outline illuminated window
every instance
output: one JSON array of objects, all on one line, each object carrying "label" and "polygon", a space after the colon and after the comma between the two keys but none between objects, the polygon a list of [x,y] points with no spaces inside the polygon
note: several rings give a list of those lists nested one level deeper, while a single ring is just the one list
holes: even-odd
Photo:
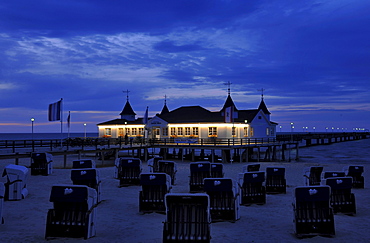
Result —
[{"label": "illuminated window", "polygon": [[270,133],[270,129],[268,128],[266,128],[266,134],[268,137]]},{"label": "illuminated window", "polygon": [[192,135],[194,136],[198,136],[199,134],[199,128],[197,127],[193,127],[192,130]]},{"label": "illuminated window", "polygon": [[254,129],[252,127],[250,130],[250,136],[253,137],[254,135]]},{"label": "illuminated window", "polygon": [[190,131],[190,127],[185,127],[185,136],[190,136],[191,135]]},{"label": "illuminated window", "polygon": [[136,136],[137,134],[137,128],[132,128],[132,135]]},{"label": "illuminated window", "polygon": [[181,136],[183,135],[183,128],[182,127],[178,127],[178,135]]},{"label": "illuminated window", "polygon": [[163,136],[168,136],[168,128],[166,127],[164,128],[162,128],[162,132]]},{"label": "illuminated window", "polygon": [[107,136],[111,136],[112,134],[111,128],[105,128],[105,135]]},{"label": "illuminated window", "polygon": [[217,136],[217,127],[209,127],[209,136]]},{"label": "illuminated window", "polygon": [[130,135],[130,128],[125,128],[125,133],[126,135]]},{"label": "illuminated window", "polygon": [[144,135],[144,128],[140,128],[138,129],[139,131],[139,135]]},{"label": "illuminated window", "polygon": [[248,137],[248,127],[244,127],[244,136],[247,137]]},{"label": "illuminated window", "polygon": [[172,127],[171,128],[171,135],[176,135],[176,128]]},{"label": "illuminated window", "polygon": [[118,128],[118,135],[119,137],[123,137],[124,135],[123,128]]},{"label": "illuminated window", "polygon": [[232,127],[232,136],[235,137],[236,135],[236,127]]}]

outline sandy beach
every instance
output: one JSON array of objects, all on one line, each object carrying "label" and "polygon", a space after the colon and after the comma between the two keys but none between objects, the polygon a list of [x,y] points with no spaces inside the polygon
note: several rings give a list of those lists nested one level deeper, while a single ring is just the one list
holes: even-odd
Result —
[{"label": "sandy beach", "polygon": [[[211,223],[211,242],[327,242],[370,242],[368,231],[370,227],[370,170],[368,166],[370,162],[370,139],[345,142],[329,145],[322,145],[299,149],[300,160],[289,162],[261,162],[261,171],[265,171],[267,166],[282,166],[286,168],[287,194],[275,194],[267,195],[267,201],[265,205],[241,206],[240,212],[241,218],[234,223],[228,222]],[[344,166],[351,165],[365,165],[365,189],[353,189],[356,198],[357,214],[353,216],[335,214],[335,224],[336,234],[334,238],[317,237],[301,239],[295,237],[293,227],[293,188],[304,185],[303,172],[305,168],[315,165],[324,165],[324,171],[342,171]],[[131,243],[147,242],[162,242],[163,221],[165,220],[165,215],[156,213],[140,214],[138,208],[138,201],[140,186],[118,187],[119,181],[114,178],[114,166],[99,167],[99,160],[96,161],[102,180],[102,201],[97,207],[96,236],[87,241],[92,242],[126,242]],[[29,175],[27,185],[30,194],[24,199],[19,201],[5,201],[3,211],[6,224],[0,225],[0,236],[1,242],[45,242],[44,236],[47,211],[53,206],[49,199],[52,184],[72,184],[70,177],[70,169],[62,169],[63,157],[54,156],[54,172],[48,176],[33,176]],[[172,188],[172,192],[189,192],[189,161],[176,161],[178,169],[175,184]],[[245,163],[224,164],[225,177],[236,179]],[[49,241],[54,242],[67,242],[84,241],[83,238],[57,238]],[[2,173],[4,166],[15,161],[1,160],[0,165],[0,172]],[[20,165],[29,166],[30,160],[20,160]],[[147,163],[143,161],[143,172],[149,172]],[[67,159],[70,166],[76,158],[71,156]],[[105,161],[106,166],[110,162],[111,166],[114,161]],[[5,176],[0,180],[5,183]]]}]

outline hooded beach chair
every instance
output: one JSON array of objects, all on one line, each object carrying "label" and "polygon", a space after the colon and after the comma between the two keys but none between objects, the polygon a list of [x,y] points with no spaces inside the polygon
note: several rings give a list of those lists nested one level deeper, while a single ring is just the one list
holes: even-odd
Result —
[{"label": "hooded beach chair", "polygon": [[74,185],[85,185],[89,187],[94,188],[97,192],[97,202],[100,203],[101,201],[101,183],[100,174],[99,170],[98,170],[94,168],[83,168],[81,169],[72,169],[71,172],[71,179]]},{"label": "hooded beach chair", "polygon": [[3,224],[4,223],[3,212],[4,199],[5,191],[5,187],[3,183],[1,181],[0,183],[0,224]]},{"label": "hooded beach chair", "polygon": [[286,193],[286,185],[285,172],[285,168],[283,167],[267,167],[266,170],[266,180],[265,185],[266,189],[266,193]]},{"label": "hooded beach chair", "polygon": [[51,154],[47,153],[32,153],[31,156],[31,167],[30,165],[31,171],[31,175],[44,175],[46,176],[52,173],[53,165],[53,157]]},{"label": "hooded beach chair", "polygon": [[162,172],[168,174],[171,178],[171,184],[174,185],[176,177],[177,169],[177,164],[173,161],[159,160],[158,163],[158,172]]},{"label": "hooded beach chair", "polygon": [[364,171],[364,166],[356,165],[351,165],[349,166],[344,168],[344,170],[346,174],[346,176],[352,177],[353,181],[353,185],[352,183],[353,188],[364,188],[364,176],[362,175]]},{"label": "hooded beach chair", "polygon": [[209,204],[210,206],[209,197],[207,194],[201,193],[190,194],[184,193],[170,193],[165,195],[166,217],[164,224],[163,235],[163,242],[210,242],[210,227],[211,221]]},{"label": "hooded beach chair", "polygon": [[264,172],[258,171],[260,172],[250,172],[240,173],[239,176],[239,184],[241,188],[241,205],[245,205],[247,206],[253,204],[255,204],[262,205],[266,203],[266,190],[264,185],[265,177],[265,172]]},{"label": "hooded beach chair", "polygon": [[73,163],[72,167],[73,169],[88,168],[96,168],[96,164],[94,160],[88,159],[84,159],[80,160],[74,160]]},{"label": "hooded beach chair", "polygon": [[223,164],[221,163],[211,163],[211,173],[210,177],[213,178],[222,178],[224,177]]},{"label": "hooded beach chair", "polygon": [[[339,171],[324,171],[323,173],[322,171],[321,180],[321,181],[328,178],[335,177],[343,177],[345,176],[345,172]],[[322,184],[321,182],[320,184]]]},{"label": "hooded beach chair", "polygon": [[310,167],[305,169],[304,173],[305,181],[305,185],[308,186],[320,185],[321,181],[321,175],[323,170],[323,166],[312,166]]},{"label": "hooded beach chair", "polygon": [[140,176],[140,182],[142,189],[139,193],[139,212],[145,213],[152,212],[165,212],[165,202],[164,204],[165,195],[170,192],[171,188],[171,178],[168,174],[164,173],[142,173]]},{"label": "hooded beach chair", "polygon": [[331,199],[330,203],[333,209],[334,213],[341,213],[345,214],[352,215],[356,214],[356,210],[355,197],[354,193],[351,192],[352,186],[352,177],[331,177],[322,181],[323,184],[330,186],[331,190]]},{"label": "hooded beach chair", "polygon": [[147,161],[147,165],[149,166],[149,171],[153,173],[154,172],[158,172],[158,161],[163,160],[163,157],[159,156],[156,156],[152,158]]},{"label": "hooded beach chair", "polygon": [[333,210],[330,204],[330,186],[305,186],[303,187],[298,187],[294,189],[294,200],[293,204],[294,216],[294,225],[295,235],[299,238],[303,238],[303,237],[320,235],[321,236],[327,236],[331,237],[335,235],[334,218]]},{"label": "hooded beach chair", "polygon": [[45,239],[49,239],[51,237],[65,237],[78,238],[82,237],[86,239],[90,238],[96,235],[96,230],[95,226],[96,216],[97,194],[96,190],[84,185],[65,185],[61,184],[52,186],[50,197],[50,200],[53,204],[53,209],[49,209],[47,215]]},{"label": "hooded beach chair", "polygon": [[20,200],[25,198],[28,194],[27,183],[28,173],[29,169],[24,166],[9,164],[4,169],[2,176],[6,176],[7,181],[5,183],[5,194],[4,199],[9,201],[14,200]]},{"label": "hooded beach chair", "polygon": [[190,192],[199,192],[203,191],[204,182],[204,178],[210,178],[211,176],[211,163],[209,162],[191,162],[190,165],[190,183],[189,181]]},{"label": "hooded beach chair", "polygon": [[239,188],[237,184],[233,179],[227,178],[204,178],[204,189],[205,193],[209,195],[210,201],[210,209],[211,217],[212,221],[222,221],[226,220],[234,222],[240,218],[239,210],[240,206],[240,199]]},{"label": "hooded beach chair", "polygon": [[250,164],[243,166],[243,174],[244,172],[248,172],[259,171],[260,169],[260,164],[256,163],[252,164]]},{"label": "hooded beach chair", "polygon": [[142,169],[142,163],[140,159],[136,158],[126,158],[124,157],[119,159],[118,171],[119,187],[133,185],[139,185],[140,183],[140,176]]}]

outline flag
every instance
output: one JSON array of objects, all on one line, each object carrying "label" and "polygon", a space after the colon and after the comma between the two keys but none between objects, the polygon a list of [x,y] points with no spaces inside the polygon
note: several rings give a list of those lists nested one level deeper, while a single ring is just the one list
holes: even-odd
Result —
[{"label": "flag", "polygon": [[54,121],[61,120],[61,99],[60,101],[53,103],[49,105],[48,114],[48,120],[50,121]]},{"label": "flag", "polygon": [[147,106],[143,121],[144,124],[146,125],[148,121],[148,106]]},{"label": "flag", "polygon": [[233,107],[231,106],[226,108],[225,109],[224,113],[225,118],[225,122],[227,123],[231,123],[233,120]]},{"label": "flag", "polygon": [[67,127],[70,128],[70,112],[69,110],[69,114],[67,118]]}]

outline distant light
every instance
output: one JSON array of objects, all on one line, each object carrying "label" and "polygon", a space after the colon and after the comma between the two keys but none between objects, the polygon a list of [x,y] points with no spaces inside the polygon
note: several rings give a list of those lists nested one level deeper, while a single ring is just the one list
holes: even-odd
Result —
[{"label": "distant light", "polygon": [[36,121],[35,120],[32,116],[31,121],[32,122]]}]

